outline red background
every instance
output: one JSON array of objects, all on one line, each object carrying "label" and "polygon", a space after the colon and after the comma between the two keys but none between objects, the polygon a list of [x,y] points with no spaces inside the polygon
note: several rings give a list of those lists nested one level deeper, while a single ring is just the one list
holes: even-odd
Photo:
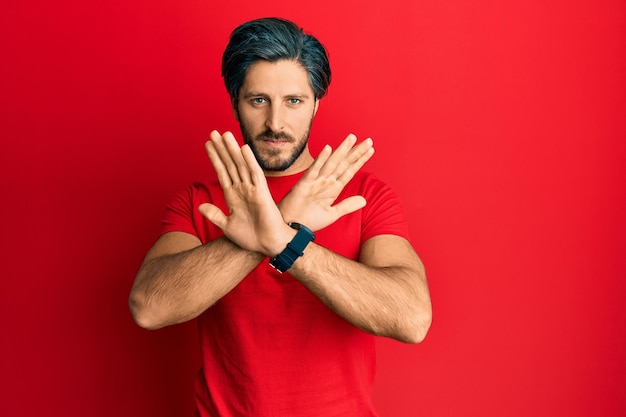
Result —
[{"label": "red background", "polygon": [[0,312],[3,324],[0,346],[0,416],[192,416],[191,383],[198,360],[193,323],[151,332],[135,327],[127,308],[128,291],[143,256],[157,235],[161,213],[169,198],[208,171],[203,145],[211,129],[236,129],[219,72],[220,55],[232,27],[250,18],[273,15],[291,18],[319,37],[329,48],[335,77],[311,133],[314,151],[351,133],[374,137],[377,154],[367,167],[389,182],[405,201],[415,246],[427,266],[434,305],[434,324],[424,344],[414,346],[381,339],[375,399],[382,416],[618,416],[626,414],[626,259],[624,247],[626,200],[626,4],[622,1],[416,1],[283,3],[277,0],[236,2],[119,0],[96,2],[62,0],[55,2],[7,2],[0,17],[1,77],[1,249]]}]

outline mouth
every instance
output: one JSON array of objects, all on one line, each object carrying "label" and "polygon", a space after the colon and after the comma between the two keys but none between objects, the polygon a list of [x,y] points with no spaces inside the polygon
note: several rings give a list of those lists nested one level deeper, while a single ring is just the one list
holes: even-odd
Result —
[{"label": "mouth", "polygon": [[266,142],[289,142],[291,141],[285,138],[281,138],[265,137],[259,137],[256,139]]},{"label": "mouth", "polygon": [[290,143],[290,141],[282,139],[264,138],[258,138],[259,141],[270,147],[281,147],[286,145]]},{"label": "mouth", "polygon": [[281,134],[271,135],[273,134],[265,134],[263,135],[259,135],[256,139],[261,142],[268,146],[273,148],[282,147],[287,145],[292,142],[293,142],[292,138],[288,137],[287,135]]},{"label": "mouth", "polygon": [[277,133],[270,131],[265,131],[267,132],[261,134],[261,135],[257,136],[257,140],[260,140],[266,142],[292,142],[295,140],[287,134],[282,132]]}]

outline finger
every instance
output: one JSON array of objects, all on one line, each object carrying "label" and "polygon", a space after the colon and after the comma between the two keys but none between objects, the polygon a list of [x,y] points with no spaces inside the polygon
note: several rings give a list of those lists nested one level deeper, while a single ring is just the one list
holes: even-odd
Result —
[{"label": "finger", "polygon": [[375,152],[372,140],[368,138],[367,140],[358,145],[364,145],[358,149],[353,149],[355,154],[351,154],[349,158],[349,164],[346,164],[344,171],[340,173],[337,179],[344,184],[351,180],[353,177],[374,154]]},{"label": "finger", "polygon": [[241,149],[241,153],[244,161],[247,165],[247,167],[252,184],[266,188],[267,188],[267,181],[264,173],[252,151],[250,147],[246,143]]},{"label": "finger", "polygon": [[329,145],[325,145],[316,158],[311,166],[307,170],[305,174],[303,175],[303,179],[312,178],[317,178],[320,170],[326,162],[332,153],[332,149]]},{"label": "finger", "polygon": [[250,171],[247,163],[244,158],[242,154],[242,150],[234,136],[231,132],[225,132],[222,136],[228,152],[237,169],[239,177],[243,183],[251,183]]},{"label": "finger", "polygon": [[337,176],[336,171],[337,167],[344,161],[349,152],[352,148],[356,142],[356,136],[353,134],[349,134],[342,142],[337,148],[330,156],[320,170],[320,175],[325,176],[329,176],[333,175]]},{"label": "finger", "polygon": [[198,209],[202,215],[218,227],[224,232],[227,222],[227,218],[221,210],[216,206],[212,204],[208,203],[202,203],[198,208]]},{"label": "finger", "polygon": [[210,135],[211,140],[213,143],[218,156],[224,166],[230,177],[232,184],[236,184],[241,182],[241,179],[237,165],[228,149],[227,140],[229,131],[222,135],[220,135],[218,131],[213,131]]},{"label": "finger", "polygon": [[352,196],[345,199],[333,206],[333,207],[338,215],[337,219],[345,215],[356,211],[366,206],[366,201],[364,197],[360,196]]},{"label": "finger", "polygon": [[215,170],[218,177],[219,182],[223,189],[225,189],[232,186],[232,181],[230,176],[217,151],[215,146],[215,142],[211,141],[207,141],[205,144],[205,148],[208,156]]},{"label": "finger", "polygon": [[373,148],[373,140],[370,138],[368,138],[363,141],[352,148],[347,156],[347,160],[351,163],[355,162],[357,160],[371,148]]}]

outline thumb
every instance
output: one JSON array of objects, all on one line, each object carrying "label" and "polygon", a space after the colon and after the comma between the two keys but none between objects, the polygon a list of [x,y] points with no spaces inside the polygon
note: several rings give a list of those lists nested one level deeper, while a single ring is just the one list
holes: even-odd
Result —
[{"label": "thumb", "polygon": [[366,201],[364,197],[360,196],[352,196],[343,200],[334,206],[333,206],[337,213],[339,218],[347,214],[349,214],[362,208],[366,205]]},{"label": "thumb", "polygon": [[218,227],[223,231],[226,228],[227,218],[221,210],[216,206],[210,203],[202,203],[198,208],[199,212],[206,218]]}]

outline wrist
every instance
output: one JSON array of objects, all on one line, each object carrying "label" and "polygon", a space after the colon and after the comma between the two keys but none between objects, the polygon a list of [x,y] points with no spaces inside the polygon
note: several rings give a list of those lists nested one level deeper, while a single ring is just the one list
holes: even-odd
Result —
[{"label": "wrist", "polygon": [[272,244],[268,246],[265,255],[271,259],[281,253],[287,245],[297,234],[297,230],[293,229],[286,223],[278,230],[276,230]]},{"label": "wrist", "polygon": [[314,233],[307,227],[298,223],[292,222],[287,225],[292,229],[292,238],[276,256],[270,258],[270,265],[282,273],[289,269],[297,259],[304,254],[304,250],[309,243],[315,239]]}]

